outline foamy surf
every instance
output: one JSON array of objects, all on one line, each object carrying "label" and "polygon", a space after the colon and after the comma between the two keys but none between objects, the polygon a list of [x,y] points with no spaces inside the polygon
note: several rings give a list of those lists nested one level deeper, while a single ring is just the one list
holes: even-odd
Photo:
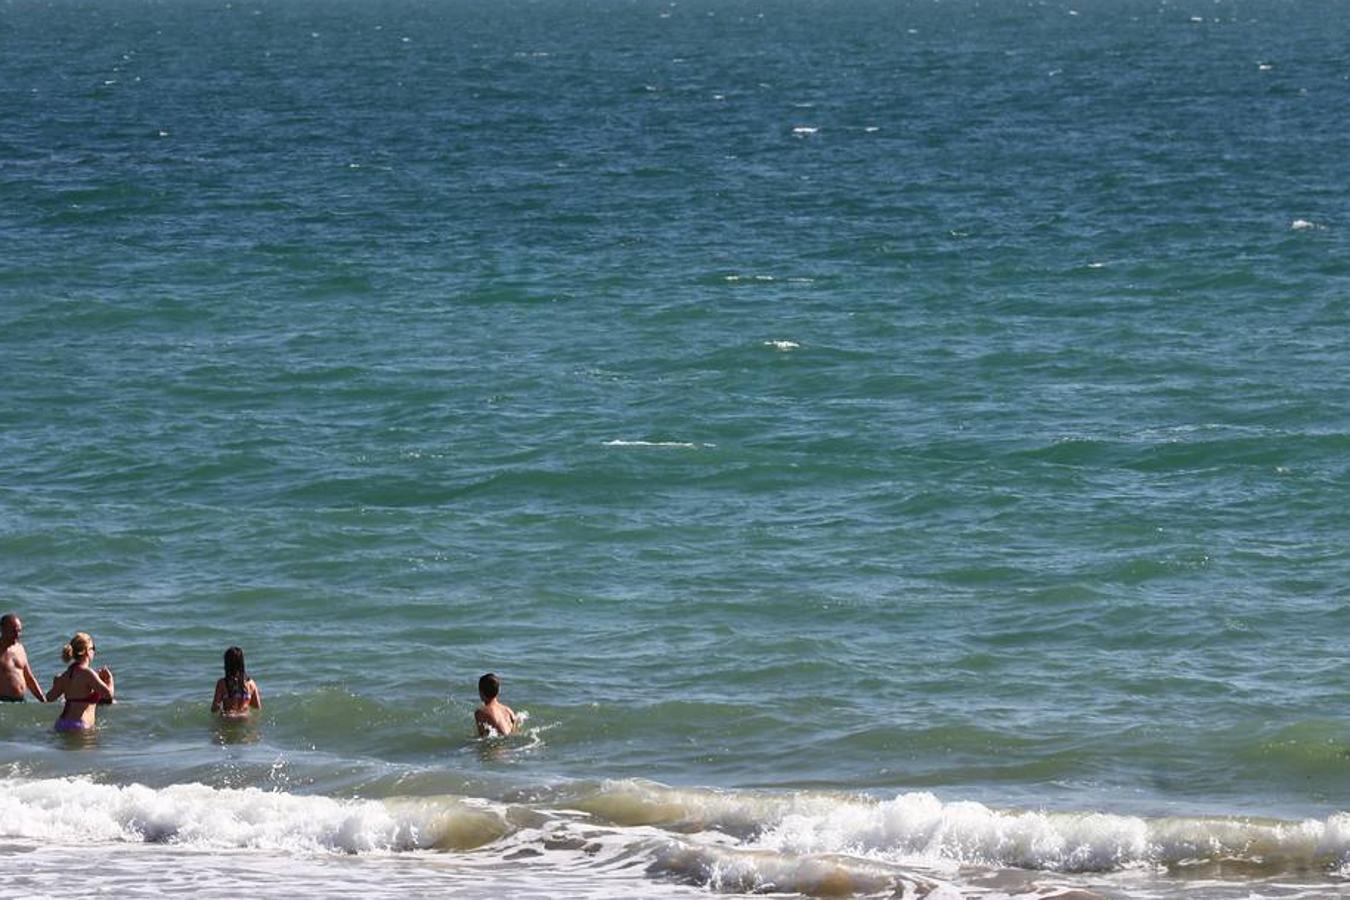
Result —
[{"label": "foamy surf", "polygon": [[1350,867],[1350,812],[1297,822],[1233,817],[1141,817],[1098,812],[1060,812],[995,809],[969,800],[945,802],[928,792],[906,793],[890,799],[807,793],[771,794],[680,790],[635,782],[612,783],[580,804],[584,810],[619,824],[657,825],[683,832],[713,831],[742,837],[742,848],[793,857],[833,854],[952,872],[964,865],[1064,873],[1111,872],[1140,867],[1183,868],[1220,860],[1238,860],[1272,872],[1314,869],[1340,873]]},{"label": "foamy surf", "polygon": [[1299,822],[1229,818],[1146,818],[1105,813],[998,810],[974,802],[945,802],[930,793],[910,793],[887,799],[805,792],[772,793],[678,789],[637,781],[563,785],[515,803],[446,796],[347,799],[181,783],[162,788],[98,783],[86,777],[43,779],[13,777],[0,781],[0,837],[28,850],[45,846],[100,848],[131,845],[205,854],[211,860],[222,854],[259,854],[262,861],[338,856],[363,858],[386,874],[371,877],[385,888],[392,859],[410,858],[419,873],[436,857],[436,878],[469,878],[471,872],[509,873],[526,884],[549,884],[568,876],[599,890],[613,879],[625,881],[624,895],[668,896],[661,884],[736,894],[782,893],[812,896],[960,897],[1051,896],[1070,890],[1092,890],[1079,896],[1118,896],[1119,879],[1143,872],[1167,896],[1175,875],[1233,866],[1266,878],[1312,875],[1330,885],[1345,877],[1350,860],[1350,813]]},{"label": "foamy surf", "polygon": [[137,784],[119,786],[96,783],[86,778],[8,780],[0,797],[0,836],[79,844],[86,842],[161,843],[204,849],[263,849],[284,851],[361,853],[437,849],[467,850],[490,843],[511,830],[500,811],[478,802],[447,798],[387,800],[343,800],[251,788],[219,789],[200,784],[183,784],[157,789]]}]

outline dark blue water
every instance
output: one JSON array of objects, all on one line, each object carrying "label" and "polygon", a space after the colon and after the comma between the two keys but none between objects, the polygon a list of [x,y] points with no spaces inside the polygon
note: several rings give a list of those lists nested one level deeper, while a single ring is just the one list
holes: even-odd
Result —
[{"label": "dark blue water", "polygon": [[[47,708],[0,709],[0,762],[11,765],[16,839],[136,841],[145,808],[189,790],[277,789],[295,805],[278,841],[219,820],[181,841],[286,853],[532,846],[517,810],[456,844],[436,825],[342,825],[333,798],[468,797],[474,802],[585,810],[652,872],[641,891],[685,881],[725,890],[823,891],[820,854],[851,854],[847,891],[887,893],[926,866],[961,890],[1028,891],[1027,883],[963,881],[943,866],[1117,873],[1074,883],[1089,890],[1247,896],[1288,871],[1311,872],[1313,895],[1339,884],[1349,736],[1343,654],[1350,394],[1342,353],[1350,301],[1343,160],[1350,154],[1344,4],[839,2],[230,3],[0,3],[0,598],[26,618],[25,642],[44,683],[71,632],[92,631],[125,699],[79,753],[52,743]],[[231,643],[242,644],[269,703],[257,731],[221,739],[202,709]],[[468,729],[476,676],[490,669],[529,718],[522,742],[485,754]],[[153,798],[98,795],[111,824],[52,831],[48,814],[70,774]],[[640,843],[647,825],[670,834],[729,835],[773,859],[747,863]],[[1168,881],[1182,859],[1263,859],[1216,885]],[[168,842],[208,807],[256,817],[255,800],[217,793],[184,802]],[[1303,832],[1228,831],[1202,816],[1311,821]],[[600,866],[567,891],[628,894]],[[1169,872],[1143,886],[1118,878],[1140,864]],[[378,853],[353,883],[382,885]],[[870,882],[860,860],[903,868]],[[337,838],[305,830],[331,813]],[[645,779],[693,791],[670,799]]]}]

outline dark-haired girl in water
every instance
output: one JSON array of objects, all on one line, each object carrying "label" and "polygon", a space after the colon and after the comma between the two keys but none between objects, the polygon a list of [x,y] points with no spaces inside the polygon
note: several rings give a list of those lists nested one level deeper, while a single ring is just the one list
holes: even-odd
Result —
[{"label": "dark-haired girl in water", "polygon": [[74,634],[71,640],[62,650],[62,660],[70,664],[64,672],[56,676],[46,698],[50,701],[64,697],[65,703],[61,713],[55,724],[56,730],[64,732],[85,731],[94,728],[96,708],[100,702],[112,702],[114,695],[113,675],[105,666],[96,671],[89,666],[96,651],[93,639],[86,632]]},{"label": "dark-haired girl in water", "polygon": [[213,713],[218,713],[231,718],[247,717],[251,709],[260,709],[262,704],[259,690],[256,684],[246,673],[243,650],[237,646],[232,646],[224,652],[224,668],[225,676],[217,681],[211,708]]}]

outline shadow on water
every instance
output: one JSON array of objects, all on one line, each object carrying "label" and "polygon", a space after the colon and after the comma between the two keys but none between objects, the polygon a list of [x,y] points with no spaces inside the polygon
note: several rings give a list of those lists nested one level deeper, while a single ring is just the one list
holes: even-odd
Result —
[{"label": "shadow on water", "polygon": [[543,733],[551,726],[531,727],[527,724],[529,714],[522,712],[520,718],[522,726],[511,735],[503,737],[493,732],[487,736],[475,738],[471,742],[480,761],[486,763],[506,763],[513,762],[543,746]]},{"label": "shadow on water", "polygon": [[500,763],[510,761],[514,748],[510,737],[493,736],[480,738],[474,740],[474,748],[480,761],[486,763]]},{"label": "shadow on water", "polygon": [[236,716],[222,716],[214,716],[213,731],[213,742],[222,746],[258,743],[262,738],[261,719],[250,715]]},{"label": "shadow on water", "polygon": [[69,731],[53,729],[51,733],[55,744],[59,749],[68,750],[82,750],[98,746],[99,729],[96,725],[89,728]]}]

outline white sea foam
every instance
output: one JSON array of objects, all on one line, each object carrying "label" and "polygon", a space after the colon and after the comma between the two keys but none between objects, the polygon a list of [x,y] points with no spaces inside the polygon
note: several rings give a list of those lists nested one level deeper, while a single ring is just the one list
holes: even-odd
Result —
[{"label": "white sea foam", "polygon": [[1290,225],[1290,230],[1318,230],[1326,227],[1306,219],[1299,218],[1292,221]]},{"label": "white sea foam", "polygon": [[703,830],[750,834],[748,841],[737,848],[769,860],[836,855],[954,875],[964,865],[1069,873],[1114,871],[1142,867],[1180,865],[1219,860],[1241,860],[1276,870],[1318,867],[1331,871],[1350,869],[1350,813],[1338,813],[1324,820],[1294,822],[1211,817],[1148,818],[1106,813],[997,810],[975,802],[945,802],[928,792],[907,793],[888,800],[820,794],[780,795],[679,790],[638,783],[613,783],[584,806],[596,814],[627,825],[665,825],[683,831]]},{"label": "white sea foam", "polygon": [[774,349],[781,352],[788,352],[797,349],[801,346],[798,342],[790,340],[765,340],[763,345]]},{"label": "white sea foam", "polygon": [[782,853],[855,853],[893,861],[922,860],[929,865],[971,864],[1068,872],[1102,872],[1138,866],[1171,865],[1226,858],[1268,863],[1341,867],[1350,864],[1350,814],[1336,814],[1324,821],[1310,820],[1297,823],[1211,818],[1175,818],[1155,819],[1099,813],[1067,813],[1032,811],[998,811],[974,802],[943,803],[931,794],[914,792],[882,803],[840,803],[824,813],[790,813],[760,837],[759,846]]},{"label": "white sea foam", "polygon": [[94,847],[129,843],[219,853],[257,852],[265,858],[356,853],[375,862],[405,850],[491,850],[456,854],[454,866],[512,866],[519,877],[573,875],[586,878],[643,864],[649,874],[723,891],[782,892],[837,896],[884,893],[899,897],[990,896],[994,891],[952,887],[974,870],[1053,872],[1062,877],[1223,861],[1287,872],[1319,868],[1331,876],[1350,871],[1350,813],[1300,822],[1214,818],[1146,818],[1111,814],[996,810],[974,802],[943,802],[930,793],[912,793],[881,801],[854,795],[689,790],[631,781],[609,782],[568,801],[571,808],[505,807],[453,797],[352,800],[186,784],[160,788],[98,784],[87,778],[34,779],[10,777],[0,784],[0,838],[41,846]]},{"label": "white sea foam", "polygon": [[445,798],[397,801],[347,800],[250,789],[218,789],[200,784],[183,784],[157,789],[137,784],[119,786],[96,783],[86,778],[7,780],[0,795],[0,836],[76,844],[91,842],[165,843],[204,849],[263,849],[283,851],[389,852],[438,847],[468,848],[488,843],[510,830],[501,813],[477,802]]},{"label": "white sea foam", "polygon": [[695,449],[712,448],[717,445],[711,443],[668,441],[657,441],[613,439],[603,442],[603,446],[612,447],[676,448],[685,449]]},{"label": "white sea foam", "polygon": [[[525,831],[523,843],[512,841],[496,849],[516,848],[513,860],[503,853],[305,854],[257,849],[204,851],[170,844],[101,844],[82,841],[78,846],[27,840],[6,841],[2,896],[21,896],[28,900],[63,900],[74,893],[130,900],[158,900],[162,897],[247,897],[256,900],[292,900],[315,897],[361,900],[403,900],[410,897],[452,897],[456,900],[500,900],[504,898],[623,898],[638,900],[708,900],[704,889],[652,878],[639,866],[625,865],[627,859],[616,856],[627,848],[627,842],[603,838],[586,840],[582,850],[556,849],[568,836]],[[79,857],[78,872],[71,871],[72,853]],[[22,893],[6,894],[6,886]]]},{"label": "white sea foam", "polygon": [[898,873],[861,861],[815,857],[786,856],[766,852],[680,842],[671,842],[656,852],[656,859],[649,867],[649,872],[707,886],[717,892],[745,894],[784,893],[836,897],[864,894],[885,894],[901,897],[924,896],[930,900],[962,897],[958,892],[933,893],[934,889],[950,887],[926,877]]},{"label": "white sea foam", "polygon": [[804,137],[818,133],[819,127],[800,125],[799,126],[793,126],[792,133],[800,137]]}]

